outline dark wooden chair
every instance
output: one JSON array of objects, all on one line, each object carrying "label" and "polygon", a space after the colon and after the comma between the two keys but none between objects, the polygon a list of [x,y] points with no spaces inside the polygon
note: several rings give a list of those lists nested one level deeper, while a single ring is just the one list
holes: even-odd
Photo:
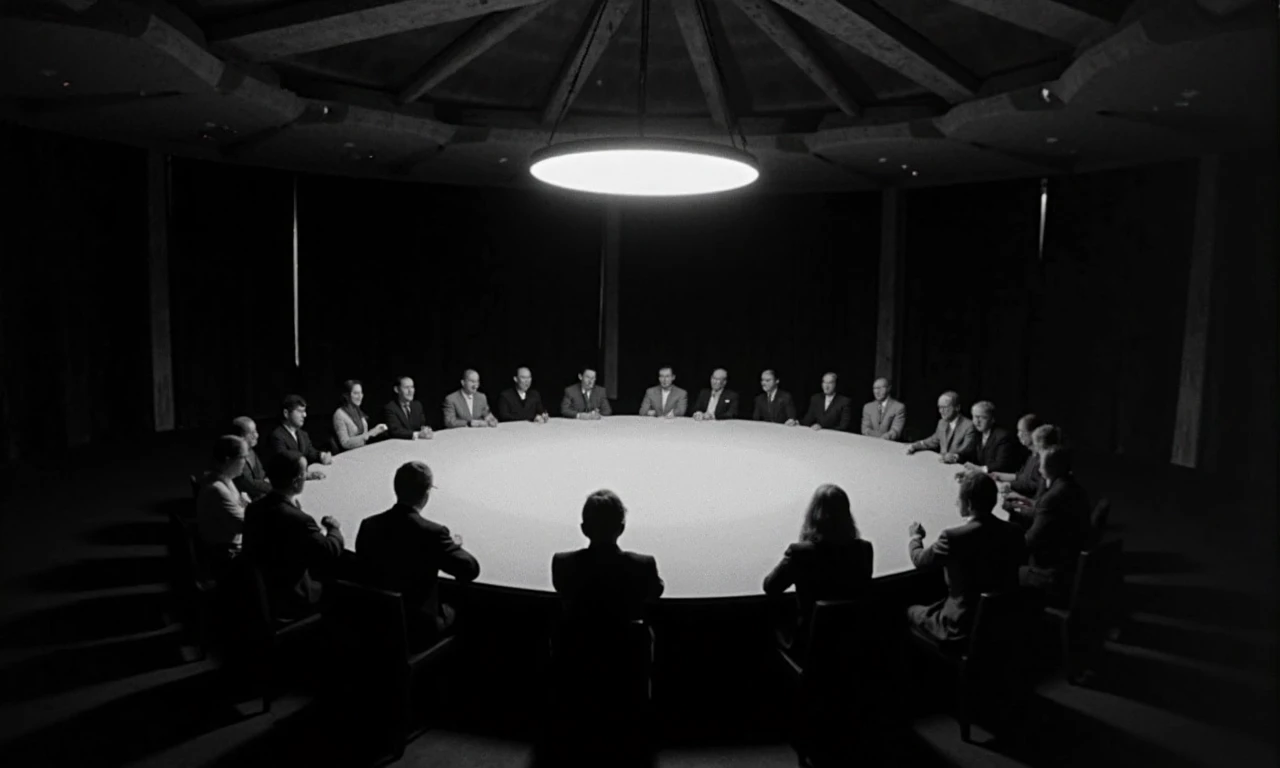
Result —
[{"label": "dark wooden chair", "polygon": [[326,622],[331,629],[346,675],[341,690],[359,708],[355,713],[380,755],[402,756],[407,743],[425,730],[426,726],[416,726],[425,702],[430,701],[428,683],[441,672],[443,664],[457,651],[457,637],[444,637],[424,650],[411,650],[401,594],[338,579],[329,585]]},{"label": "dark wooden chair", "polygon": [[1119,625],[1121,616],[1123,578],[1121,568],[1123,546],[1121,540],[1111,540],[1080,553],[1069,604],[1066,608],[1048,607],[1045,612],[1058,623],[1063,657],[1068,681],[1077,685],[1092,674],[1094,665],[1113,629]]},{"label": "dark wooden chair", "polygon": [[216,602],[217,584],[211,576],[207,560],[193,520],[171,511],[169,515],[168,534],[170,580],[178,600],[184,626],[188,631],[189,639],[193,640],[199,653],[198,658],[203,659],[209,654],[212,646],[211,633]]},{"label": "dark wooden chair", "polygon": [[269,712],[283,685],[282,672],[291,666],[291,657],[305,657],[305,652],[323,639],[319,633],[321,617],[318,613],[293,621],[286,621],[275,618],[261,571],[241,558],[231,568],[220,589],[224,594],[224,616],[230,636],[228,643],[232,662],[254,694],[262,699],[264,712]]},{"label": "dark wooden chair", "polygon": [[1103,497],[1096,504],[1091,514],[1090,519],[1089,537],[1087,543],[1090,548],[1103,542],[1109,522],[1111,507],[1109,499]]}]

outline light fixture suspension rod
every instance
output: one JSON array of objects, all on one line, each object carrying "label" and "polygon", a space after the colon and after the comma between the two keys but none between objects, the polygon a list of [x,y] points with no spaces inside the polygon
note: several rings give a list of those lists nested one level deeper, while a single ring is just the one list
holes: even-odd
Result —
[{"label": "light fixture suspension rod", "polygon": [[638,105],[637,109],[638,121],[638,135],[644,137],[644,126],[647,103],[647,72],[649,48],[650,0],[641,0],[641,22],[640,63],[638,77]]}]

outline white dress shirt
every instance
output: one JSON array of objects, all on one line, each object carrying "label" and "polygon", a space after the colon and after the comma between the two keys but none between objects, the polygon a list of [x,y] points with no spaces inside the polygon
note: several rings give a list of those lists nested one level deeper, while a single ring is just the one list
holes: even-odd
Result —
[{"label": "white dress shirt", "polygon": [[474,410],[473,405],[474,395],[463,392],[463,397],[468,409],[469,420],[474,419]]},{"label": "white dress shirt", "polygon": [[670,390],[663,389],[661,395],[661,407],[664,411],[670,392]]},{"label": "white dress shirt", "polygon": [[723,390],[719,392],[712,391],[708,407],[705,413],[709,416],[714,416],[720,395]]}]

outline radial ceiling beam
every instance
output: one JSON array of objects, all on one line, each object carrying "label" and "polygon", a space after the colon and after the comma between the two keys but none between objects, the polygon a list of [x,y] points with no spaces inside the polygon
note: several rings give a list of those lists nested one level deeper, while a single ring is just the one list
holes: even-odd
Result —
[{"label": "radial ceiling beam", "polygon": [[822,90],[841,111],[848,115],[857,116],[861,110],[849,91],[823,63],[814,50],[804,42],[783,15],[770,0],[733,0],[755,25],[763,32]]},{"label": "radial ceiling beam", "polygon": [[1101,8],[1093,3],[1075,0],[950,0],[954,3],[1036,33],[1074,45],[1097,39],[1112,29],[1112,23],[1100,14]]},{"label": "radial ceiling beam", "polygon": [[320,50],[530,5],[539,0],[311,0],[225,22],[211,27],[208,38],[218,47],[252,61],[264,61],[312,51]]},{"label": "radial ceiling beam", "polygon": [[402,104],[415,101],[536,17],[557,1],[543,0],[514,10],[490,14],[469,29],[419,70],[408,85],[399,92],[396,100]]},{"label": "radial ceiling beam", "polygon": [[978,86],[976,78],[915,31],[873,3],[859,0],[773,0],[779,5],[807,21],[822,31],[887,66],[952,103],[972,98]]},{"label": "radial ceiling beam", "polygon": [[718,126],[727,127],[729,123],[729,108],[707,32],[703,24],[706,16],[705,0],[671,0],[681,34],[709,108],[712,120]]},{"label": "radial ceiling beam", "polygon": [[551,91],[551,95],[544,107],[541,120],[544,125],[551,125],[569,108],[625,18],[634,0],[597,0],[580,31],[578,42],[571,55],[567,57]]}]

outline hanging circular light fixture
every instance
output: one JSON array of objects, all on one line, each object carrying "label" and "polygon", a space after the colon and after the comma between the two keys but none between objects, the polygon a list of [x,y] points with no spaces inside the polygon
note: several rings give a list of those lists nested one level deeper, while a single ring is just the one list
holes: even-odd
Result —
[{"label": "hanging circular light fixture", "polygon": [[[583,139],[552,143],[573,95],[585,60],[603,15],[605,3],[599,3],[591,34],[570,84],[569,94],[554,124],[546,147],[534,152],[531,157],[530,173],[540,181],[567,189],[600,194],[657,197],[707,194],[741,188],[754,182],[760,175],[755,158],[747,152],[745,136],[740,135],[743,147],[739,149],[734,143],[732,118],[726,118],[729,143],[725,145],[699,140],[644,137],[647,75],[650,0],[642,0],[637,136]],[[701,0],[694,0],[718,76],[721,71]],[[726,103],[722,112],[727,116],[731,113]]]}]

